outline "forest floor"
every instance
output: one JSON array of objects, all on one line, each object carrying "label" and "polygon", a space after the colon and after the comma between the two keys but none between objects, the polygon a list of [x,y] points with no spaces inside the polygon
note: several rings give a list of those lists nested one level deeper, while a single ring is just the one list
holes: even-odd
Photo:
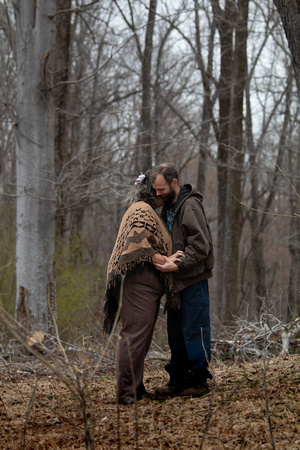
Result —
[{"label": "forest floor", "polygon": [[[112,369],[102,369],[91,377],[86,374],[73,361],[72,368],[75,378],[68,386],[59,373],[55,375],[35,359],[19,362],[0,363],[0,449],[7,449],[118,449],[122,448],[159,449],[167,448],[182,449],[269,449],[300,450],[300,354],[252,362],[238,361],[213,361],[211,367],[214,377],[209,394],[201,398],[173,398],[162,400],[145,398],[134,405],[118,406],[115,397],[115,377]],[[154,392],[156,387],[165,385],[167,380],[162,361],[147,360],[144,380],[147,391]],[[85,404],[80,402],[77,396],[81,391]],[[86,416],[86,428],[82,417]]]}]

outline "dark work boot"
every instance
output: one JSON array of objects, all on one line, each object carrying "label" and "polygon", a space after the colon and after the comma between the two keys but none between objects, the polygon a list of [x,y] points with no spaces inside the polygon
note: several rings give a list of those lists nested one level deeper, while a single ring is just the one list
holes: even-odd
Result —
[{"label": "dark work boot", "polygon": [[189,373],[187,385],[186,389],[182,390],[179,395],[185,397],[200,397],[205,395],[209,393],[209,387],[207,383],[207,378],[211,378],[210,372],[205,368],[199,368],[201,369],[191,370]]},{"label": "dark work boot", "polygon": [[173,397],[178,395],[184,390],[189,387],[188,382],[188,371],[178,370],[171,369],[165,366],[166,371],[170,374],[170,379],[167,386],[160,388],[156,388],[155,394],[162,397]]},{"label": "dark work boot", "polygon": [[181,397],[201,397],[209,393],[209,387],[207,383],[208,382],[203,382],[202,384],[197,386],[188,388],[180,392],[179,395]]}]

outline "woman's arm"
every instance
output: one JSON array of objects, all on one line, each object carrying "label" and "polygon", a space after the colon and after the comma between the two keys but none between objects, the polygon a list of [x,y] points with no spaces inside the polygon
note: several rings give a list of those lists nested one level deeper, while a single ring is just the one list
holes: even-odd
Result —
[{"label": "woman's arm", "polygon": [[184,252],[180,251],[177,251],[177,252],[169,257],[169,258],[165,256],[158,254],[153,255],[152,260],[153,263],[156,268],[162,272],[174,272],[179,270],[178,265],[177,267],[176,261],[181,261],[184,256]]},{"label": "woman's arm", "polygon": [[152,264],[156,265],[157,264],[164,264],[164,260],[165,262],[163,255],[159,254],[160,253],[155,253],[152,257]]}]

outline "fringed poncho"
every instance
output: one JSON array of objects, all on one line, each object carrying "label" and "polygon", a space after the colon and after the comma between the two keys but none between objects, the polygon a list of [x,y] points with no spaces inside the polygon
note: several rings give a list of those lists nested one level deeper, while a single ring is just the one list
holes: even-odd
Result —
[{"label": "fringed poncho", "polygon": [[[166,256],[172,255],[172,243],[170,234],[162,221],[150,205],[142,201],[139,201],[128,208],[122,220],[119,230],[114,248],[108,264],[104,311],[105,315],[104,326],[104,331],[110,333],[114,323],[118,306],[116,298],[116,294],[120,287],[122,276],[130,272],[141,270],[144,266],[152,263],[152,257],[156,252]],[[165,281],[167,302],[171,302],[172,295],[173,277],[171,273],[161,274]]]}]

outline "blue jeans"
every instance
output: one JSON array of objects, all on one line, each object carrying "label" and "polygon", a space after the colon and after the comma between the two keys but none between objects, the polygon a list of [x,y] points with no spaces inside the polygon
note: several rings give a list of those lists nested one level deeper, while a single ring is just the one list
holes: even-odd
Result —
[{"label": "blue jeans", "polygon": [[204,382],[208,378],[213,378],[207,368],[211,357],[210,336],[210,319],[208,282],[205,280],[188,287],[181,291],[181,307],[178,311],[169,309],[167,319],[168,340],[171,351],[171,360],[164,368],[170,373],[193,371],[200,372]]}]

